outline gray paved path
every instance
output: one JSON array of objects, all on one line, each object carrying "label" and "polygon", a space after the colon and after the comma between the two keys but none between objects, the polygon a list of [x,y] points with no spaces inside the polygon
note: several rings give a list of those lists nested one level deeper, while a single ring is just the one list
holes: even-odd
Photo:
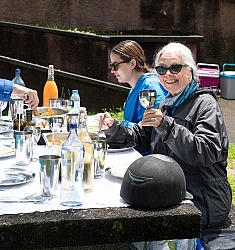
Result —
[{"label": "gray paved path", "polygon": [[230,142],[235,143],[235,100],[229,100],[221,98],[219,98],[219,103],[223,113],[227,130]]}]

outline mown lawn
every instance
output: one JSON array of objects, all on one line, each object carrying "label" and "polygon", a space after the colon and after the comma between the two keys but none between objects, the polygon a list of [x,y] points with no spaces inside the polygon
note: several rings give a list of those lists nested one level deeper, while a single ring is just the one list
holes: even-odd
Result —
[{"label": "mown lawn", "polygon": [[233,196],[232,203],[235,204],[235,145],[232,143],[229,144],[228,161],[228,166],[227,168],[228,172],[228,176],[229,182],[231,186],[233,194]]}]

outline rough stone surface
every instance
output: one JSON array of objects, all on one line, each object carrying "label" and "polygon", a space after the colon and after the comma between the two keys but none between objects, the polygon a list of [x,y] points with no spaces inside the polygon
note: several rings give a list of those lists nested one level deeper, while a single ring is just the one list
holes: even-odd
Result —
[{"label": "rough stone surface", "polygon": [[200,236],[200,212],[191,204],[185,204],[171,208],[157,211],[147,211],[130,208],[113,208],[97,209],[60,211],[38,212],[26,214],[4,215],[0,215],[0,245],[2,249],[45,249],[50,248],[86,246],[121,244],[127,245],[129,242],[147,240],[154,240],[178,238],[192,238]]}]

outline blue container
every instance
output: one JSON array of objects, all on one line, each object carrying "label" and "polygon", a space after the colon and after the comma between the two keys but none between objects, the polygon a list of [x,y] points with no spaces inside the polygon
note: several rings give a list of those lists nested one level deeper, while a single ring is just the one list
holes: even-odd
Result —
[{"label": "blue container", "polygon": [[222,68],[223,70],[220,74],[220,81],[221,97],[227,99],[235,99],[235,71],[228,71],[230,70],[225,71],[225,67],[235,67],[235,64],[225,63]]}]

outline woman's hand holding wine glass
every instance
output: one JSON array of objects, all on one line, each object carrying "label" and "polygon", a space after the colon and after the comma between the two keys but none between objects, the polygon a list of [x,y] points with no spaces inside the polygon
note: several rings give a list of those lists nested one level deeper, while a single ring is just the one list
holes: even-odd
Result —
[{"label": "woman's hand holding wine glass", "polygon": [[155,90],[140,90],[139,95],[139,100],[141,104],[146,110],[143,117],[142,121],[139,123],[143,126],[152,126],[157,127],[162,123],[163,119],[163,115],[161,111],[161,110],[151,108],[154,106],[156,99],[157,94]]}]

